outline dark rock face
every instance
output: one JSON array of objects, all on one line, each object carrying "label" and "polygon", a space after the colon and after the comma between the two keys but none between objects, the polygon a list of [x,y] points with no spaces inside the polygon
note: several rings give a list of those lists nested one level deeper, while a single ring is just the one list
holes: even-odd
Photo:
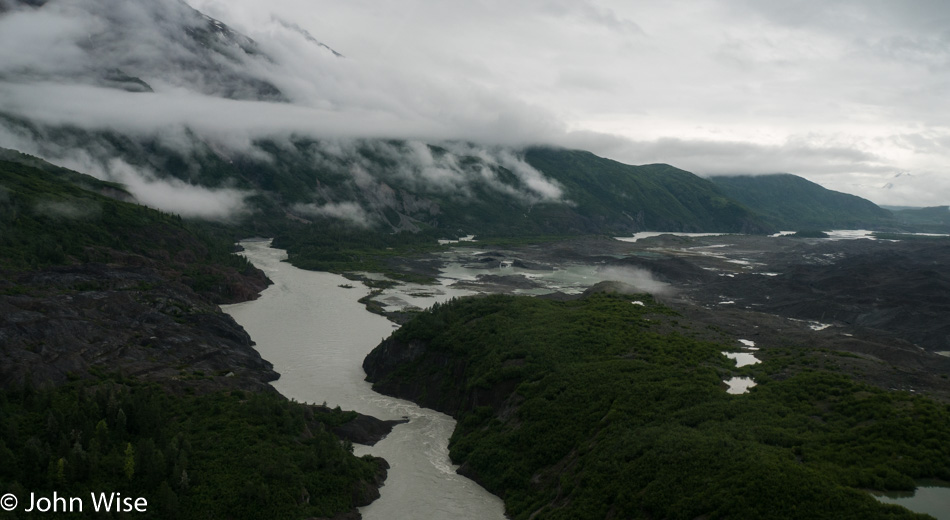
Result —
[{"label": "dark rock face", "polygon": [[[425,343],[417,341],[402,342],[389,337],[378,346],[364,359],[363,368],[367,375],[366,380],[372,382],[374,391],[384,394],[413,401],[421,406],[433,409],[455,417],[462,411],[482,406],[490,406],[499,413],[516,404],[509,401],[518,381],[503,381],[488,388],[475,387],[468,389],[461,382],[466,380],[467,364],[465,360],[446,353],[429,349]],[[413,377],[397,377],[396,372],[412,366]]]},{"label": "dark rock face", "polygon": [[[247,333],[206,297],[148,267],[116,267],[99,264],[87,264],[31,272],[0,283],[0,385],[18,384],[30,378],[34,384],[56,384],[94,372],[115,372],[161,383],[172,388],[188,386],[201,390],[224,388],[261,389],[278,377],[271,364],[260,357]],[[255,290],[253,286],[242,288],[248,292]]]},{"label": "dark rock face", "polygon": [[648,271],[659,281],[672,284],[694,284],[707,283],[716,280],[716,275],[684,259],[676,257],[658,257],[631,256],[616,260],[611,260],[608,265],[620,267],[632,267]]},{"label": "dark rock face", "polygon": [[849,243],[824,241],[812,244],[802,244],[786,254],[767,254],[760,259],[776,276],[742,273],[697,287],[690,295],[698,300],[710,303],[726,298],[757,310],[803,320],[811,320],[878,331],[881,335],[907,341],[931,352],[950,350],[950,287],[950,242],[915,243],[857,240]]},{"label": "dark rock face", "polygon": [[360,507],[368,505],[380,497],[379,489],[384,483],[388,475],[389,463],[382,458],[376,457],[377,469],[372,483],[363,481],[361,486],[353,490],[353,505]]},{"label": "dark rock face", "polygon": [[339,437],[355,443],[372,446],[387,436],[396,425],[407,423],[409,419],[397,420],[383,420],[367,415],[359,414],[356,418],[351,421],[332,429],[332,432]]},{"label": "dark rock face", "polygon": [[[364,360],[363,368],[367,375],[366,380],[374,383],[373,388],[377,392],[406,399],[412,400],[421,406],[428,407],[447,414],[454,414],[459,408],[461,396],[456,394],[441,392],[446,373],[464,373],[464,366],[447,356],[429,351],[424,343],[416,341],[404,342],[398,341],[390,337],[370,352]],[[402,366],[415,364],[419,362],[442,368],[437,372],[433,372],[431,378],[415,378],[411,381],[389,377]]]}]

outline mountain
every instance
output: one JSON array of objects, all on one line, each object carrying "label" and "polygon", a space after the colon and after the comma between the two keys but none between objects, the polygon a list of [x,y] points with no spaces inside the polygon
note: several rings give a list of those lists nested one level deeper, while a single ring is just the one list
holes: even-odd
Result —
[{"label": "mountain", "polygon": [[722,231],[751,233],[762,232],[769,229],[761,218],[730,198],[716,185],[689,172],[664,164],[633,166],[596,156],[590,152],[549,148],[532,148],[525,151],[525,161],[562,185],[566,193],[565,197],[575,204],[575,212],[604,230],[617,231],[660,230],[665,231]]},{"label": "mountain", "polygon": [[246,195],[240,209],[261,233],[271,233],[291,222],[313,222],[330,219],[346,222],[356,228],[395,231],[443,230],[448,234],[624,234],[644,230],[681,231],[764,232],[772,229],[759,216],[727,197],[714,183],[668,165],[630,166],[581,151],[537,147],[517,149],[458,143],[429,144],[415,141],[354,140],[342,143],[309,139],[259,140],[251,151],[229,151],[196,137],[185,150],[167,145],[158,139],[138,138],[109,131],[92,131],[40,124],[0,114],[0,123],[37,144],[41,156],[54,157],[63,151],[86,150],[106,179],[117,163],[151,180],[210,189],[235,189]]},{"label": "mountain", "polygon": [[270,363],[260,357],[247,333],[216,304],[251,299],[269,283],[261,272],[232,252],[234,245],[176,217],[107,196],[128,197],[119,187],[6,150],[0,160],[0,411],[5,426],[0,433],[0,485],[22,499],[30,493],[79,497],[102,489],[119,490],[128,496],[147,497],[149,518],[350,518],[376,497],[388,466],[381,458],[354,456],[340,437],[367,443],[364,426],[386,424],[351,412],[292,402],[277,393],[268,383],[278,377]]},{"label": "mountain", "polygon": [[19,18],[22,25],[60,27],[63,33],[58,40],[37,39],[36,43],[48,47],[35,52],[55,56],[55,60],[33,60],[7,66],[3,79],[78,83],[133,92],[153,92],[153,86],[159,84],[232,99],[286,101],[286,96],[265,77],[264,70],[271,59],[262,52],[256,42],[192,8],[181,0],[148,1],[144,0],[78,0],[71,2],[56,0],[4,0],[0,5],[0,15]]},{"label": "mountain", "polygon": [[894,226],[896,221],[890,212],[865,199],[852,195],[830,190],[803,178],[789,174],[773,174],[752,176],[717,176],[709,178],[723,193],[764,217],[767,223],[774,227],[788,230],[885,228]]},{"label": "mountain", "polygon": [[[468,142],[313,137],[269,121],[255,122],[254,128],[234,130],[209,119],[237,117],[246,112],[285,117],[298,108],[331,107],[316,115],[333,116],[335,106],[350,98],[307,99],[299,104],[301,80],[322,82],[324,78],[293,76],[278,58],[294,61],[293,51],[308,49],[328,72],[327,82],[339,81],[333,68],[348,61],[297,25],[276,19],[274,28],[300,40],[297,47],[264,46],[178,0],[73,0],[25,1],[3,0],[1,17],[11,26],[64,27],[58,31],[37,30],[30,43],[44,50],[33,59],[0,66],[0,144],[125,186],[136,200],[172,213],[225,220],[250,232],[271,235],[294,223],[336,221],[358,228],[391,232],[433,229],[450,234],[626,234],[642,230],[760,232],[771,229],[762,219],[724,195],[713,183],[668,165],[629,166],[584,152],[563,149],[472,144]],[[34,96],[76,97],[102,109],[76,116],[72,105],[62,110],[45,110],[45,102],[35,106]],[[113,100],[120,100],[129,111],[115,111]]]},{"label": "mountain", "polygon": [[[319,136],[296,128],[291,112],[322,107],[313,117],[332,117],[350,97],[336,98],[337,91],[315,90],[330,97],[300,101],[303,80],[320,83],[319,76],[286,76],[297,50],[313,51],[317,70],[328,69],[327,84],[339,80],[335,66],[348,61],[297,25],[276,19],[274,29],[299,39],[297,48],[263,45],[177,0],[4,1],[3,17],[40,25],[55,22],[71,29],[62,35],[37,36],[51,57],[0,66],[0,110],[0,144],[127,186],[134,199],[169,212],[225,221],[247,233],[272,235],[302,223],[342,222],[355,229],[389,232],[434,230],[449,235],[627,234],[642,230],[763,233],[783,228],[887,227],[895,224],[889,213],[859,198],[830,191],[792,175],[702,178],[666,164],[631,166],[580,151],[547,147],[486,145],[468,142]],[[33,83],[41,96],[72,94],[75,84],[89,85],[95,92],[77,91],[104,113],[29,110]],[[266,121],[231,129],[230,116],[244,124],[243,113],[260,114]],[[131,115],[110,110],[112,95],[130,108]]]},{"label": "mountain", "polygon": [[936,207],[914,208],[892,208],[891,210],[897,220],[903,225],[914,229],[919,232],[945,234],[950,233],[950,207],[946,206],[934,206]]},{"label": "mountain", "polygon": [[0,371],[0,385],[5,386],[34,377],[37,382],[60,382],[101,370],[136,373],[144,380],[166,380],[171,366],[193,364],[183,360],[195,357],[194,368],[212,373],[233,372],[236,377],[216,382],[260,389],[275,376],[268,363],[261,359],[244,331],[217,309],[216,304],[251,299],[268,284],[262,273],[232,252],[232,245],[170,215],[103,195],[122,192],[113,185],[47,164],[48,171],[0,159],[0,315],[0,333],[4,338],[2,353],[7,360]]}]

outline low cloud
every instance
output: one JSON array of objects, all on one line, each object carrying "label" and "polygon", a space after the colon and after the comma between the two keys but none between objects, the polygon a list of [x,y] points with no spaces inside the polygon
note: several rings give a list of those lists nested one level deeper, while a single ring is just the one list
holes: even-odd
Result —
[{"label": "low cloud", "polygon": [[[256,42],[207,19],[179,0],[66,0],[50,2],[39,9],[25,9],[0,16],[0,76],[0,110],[50,125],[70,125],[91,130],[112,129],[139,135],[191,131],[202,137],[234,143],[298,135],[320,138],[371,138],[437,141],[451,139],[513,145],[530,143],[564,127],[551,113],[496,90],[472,84],[449,84],[396,67],[345,59],[301,28],[275,17],[254,26],[262,41]],[[117,88],[115,82],[102,80],[107,75],[122,74],[148,85],[154,92]],[[268,84],[279,92],[267,93]]]},{"label": "low cloud", "polygon": [[215,220],[226,220],[250,212],[245,200],[252,192],[227,186],[212,187],[195,185],[173,177],[166,177],[159,175],[148,167],[134,166],[123,160],[114,156],[114,149],[105,147],[94,139],[89,139],[83,148],[69,142],[62,146],[51,140],[35,140],[25,133],[6,130],[0,126],[0,138],[6,146],[28,154],[43,158],[60,166],[90,175],[99,179],[124,185],[137,202],[159,210],[183,216]]},{"label": "low cloud", "polygon": [[106,178],[125,185],[135,198],[140,202],[151,207],[183,216],[217,220],[225,220],[246,212],[245,199],[249,194],[244,191],[231,188],[211,188],[190,184],[176,178],[160,178],[149,172],[137,169],[118,159],[113,159],[108,165]]},{"label": "low cloud", "polygon": [[293,211],[308,216],[321,217],[337,219],[364,229],[372,227],[374,223],[374,219],[358,204],[351,202],[343,202],[339,203],[329,203],[320,205],[314,204],[298,204],[293,206]]},{"label": "low cloud", "polygon": [[630,267],[612,266],[598,269],[597,276],[601,281],[618,281],[628,285],[634,288],[630,293],[647,293],[657,296],[667,296],[672,295],[674,291],[673,287],[668,284],[656,280],[650,272],[646,270]]},{"label": "low cloud", "polygon": [[[893,205],[930,206],[950,204],[950,183],[943,160],[950,141],[950,133],[932,131],[925,134],[898,134],[875,140],[871,143],[842,141],[834,136],[794,136],[779,144],[763,144],[748,142],[695,139],[663,138],[651,141],[626,139],[617,136],[587,132],[576,132],[560,141],[565,145],[585,149],[632,164],[667,163],[702,176],[731,175],[753,175],[777,173],[793,173],[830,189],[860,196],[878,204]],[[907,176],[908,170],[896,167],[898,160],[886,154],[897,147],[911,154],[920,165]],[[870,149],[874,144],[880,145],[880,150]]]},{"label": "low cloud", "polygon": [[675,166],[700,175],[762,174],[769,173],[809,171],[814,174],[859,172],[893,173],[898,170],[889,164],[885,157],[853,144],[838,143],[832,138],[823,139],[812,136],[794,136],[779,144],[764,144],[748,142],[701,139],[662,138],[654,140],[631,140],[603,134],[578,132],[571,135],[565,141],[638,164],[669,163],[671,158],[675,158]]},{"label": "low cloud", "polygon": [[[488,188],[529,205],[544,202],[563,202],[563,189],[553,180],[547,178],[511,151],[499,146],[482,146],[457,142],[445,142],[433,145],[413,140],[402,142],[357,139],[351,140],[336,139],[316,143],[310,152],[315,165],[326,170],[348,172],[356,186],[365,192],[379,191],[386,182],[408,187],[418,194],[434,193],[444,195],[463,201],[470,199],[475,188]],[[514,180],[502,180],[501,173],[503,169],[511,173]]]},{"label": "low cloud", "polygon": [[216,220],[226,220],[249,212],[245,200],[250,192],[226,187],[212,188],[190,184],[177,178],[162,178],[147,169],[135,167],[120,159],[110,159],[104,163],[81,150],[70,155],[59,157],[58,163],[68,168],[88,173],[100,179],[119,183],[125,186],[137,202],[162,211],[188,217]]},{"label": "low cloud", "polygon": [[[262,139],[287,144],[298,138],[328,141],[389,139],[442,144],[450,153],[440,155],[418,145],[399,156],[408,162],[399,174],[433,191],[456,185],[461,197],[477,181],[525,201],[563,201],[563,189],[501,148],[551,144],[584,149],[631,164],[663,162],[703,175],[790,172],[839,190],[858,185],[858,194],[884,204],[931,204],[948,195],[917,183],[883,190],[892,175],[904,170],[939,181],[947,172],[946,85],[950,38],[936,21],[948,8],[922,3],[877,5],[809,0],[777,7],[760,1],[702,2],[702,17],[692,5],[552,1],[437,3],[415,0],[392,6],[299,0],[270,3],[247,0],[189,0],[190,4],[243,30],[253,41],[203,16],[180,0],[53,0],[38,9],[0,0],[0,89],[0,111],[50,127],[116,131],[133,138],[155,139],[182,151],[197,141],[230,156],[261,153],[253,144]],[[0,130],[0,145],[29,151],[29,138]],[[487,167],[469,170],[455,159],[477,153]],[[485,153],[457,150],[455,142],[477,142]],[[501,167],[515,174],[517,185],[499,182]],[[375,179],[378,171],[360,163],[359,172]],[[151,183],[161,192],[188,188]],[[229,192],[209,188],[204,197],[218,197]]]}]

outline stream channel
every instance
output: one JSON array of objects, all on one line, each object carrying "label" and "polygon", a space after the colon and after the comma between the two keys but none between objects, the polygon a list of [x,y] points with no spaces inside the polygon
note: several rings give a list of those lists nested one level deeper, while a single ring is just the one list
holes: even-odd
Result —
[{"label": "stream channel", "polygon": [[374,446],[355,445],[355,455],[371,454],[386,459],[391,467],[380,498],[359,510],[365,520],[410,518],[440,520],[501,520],[505,518],[502,501],[472,481],[457,474],[448,456],[448,440],[455,426],[455,420],[444,414],[374,392],[361,367],[364,357],[397,327],[384,317],[370,313],[357,300],[370,292],[366,287],[335,274],[301,270],[283,261],[287,252],[269,247],[269,240],[242,241],[245,256],[274,282],[257,300],[221,307],[249,332],[262,357],[272,363],[281,377],[272,385],[285,396],[298,401],[336,406],[385,420],[407,418],[409,423],[397,425],[389,435]]},{"label": "stream channel", "polygon": [[[274,282],[257,300],[221,307],[249,332],[263,358],[271,362],[281,377],[272,385],[286,397],[302,402],[323,403],[386,420],[408,418],[410,422],[396,426],[391,434],[374,446],[353,445],[355,455],[373,454],[384,458],[392,465],[379,499],[359,510],[365,520],[410,518],[422,520],[504,520],[503,502],[474,482],[457,474],[448,456],[448,441],[456,422],[447,415],[374,392],[361,367],[367,353],[398,327],[384,317],[368,312],[358,300],[369,293],[369,288],[333,273],[301,270],[284,261],[287,252],[269,247],[270,240],[243,240],[244,255]],[[386,291],[376,299],[390,309],[420,308],[477,291],[452,287],[453,282],[475,280],[478,274],[526,273],[529,278],[542,281],[546,292],[553,290],[575,293],[616,273],[598,273],[592,266],[577,266],[548,273],[509,269],[473,269],[449,263],[438,286],[406,286]],[[879,500],[898,504],[918,512],[928,513],[941,520],[950,520],[950,487],[943,483],[921,485],[915,493],[875,494]],[[750,378],[736,377],[726,381],[729,394],[744,394],[756,383]],[[742,366],[759,362],[751,352],[722,352]],[[746,351],[758,350],[750,340],[739,340]],[[532,293],[536,290],[512,290],[516,293]]]}]

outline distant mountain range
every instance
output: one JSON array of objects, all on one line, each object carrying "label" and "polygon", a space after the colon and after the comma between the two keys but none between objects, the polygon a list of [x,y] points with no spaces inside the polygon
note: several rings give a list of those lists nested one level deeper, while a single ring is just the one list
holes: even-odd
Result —
[{"label": "distant mountain range", "polygon": [[773,174],[753,176],[717,176],[710,179],[728,196],[761,215],[769,225],[787,230],[868,229],[892,228],[898,224],[892,213],[865,199],[849,194],[833,191],[800,177],[789,174]]},{"label": "distant mountain range", "polygon": [[926,233],[937,233],[946,234],[950,228],[950,206],[936,206],[919,208],[911,207],[888,207],[902,227],[913,229],[919,232]]},{"label": "distant mountain range", "polygon": [[[360,229],[396,231],[444,230],[445,234],[626,234],[644,230],[763,233],[785,229],[873,228],[886,229],[919,224],[920,218],[895,219],[891,213],[859,197],[830,191],[794,175],[703,178],[665,164],[631,166],[580,151],[546,147],[504,147],[455,142],[367,139],[319,139],[286,132],[281,136],[253,137],[235,145],[189,127],[157,126],[148,132],[148,118],[134,121],[147,129],[129,133],[100,122],[85,126],[58,122],[16,111],[3,111],[0,104],[0,144],[127,186],[130,193],[145,204],[187,216],[213,217],[257,233],[274,233],[288,225],[340,220]],[[37,81],[129,91],[145,99],[160,95],[154,89],[183,89],[213,98],[259,101],[270,105],[288,101],[287,95],[267,77],[268,64],[274,62],[256,42],[179,0],[111,2],[80,0],[74,2],[0,1],[0,16],[59,16],[77,6],[98,21],[97,32],[79,41],[77,64],[26,66],[0,74],[0,85]],[[320,46],[326,47],[300,28],[281,22]]]}]

